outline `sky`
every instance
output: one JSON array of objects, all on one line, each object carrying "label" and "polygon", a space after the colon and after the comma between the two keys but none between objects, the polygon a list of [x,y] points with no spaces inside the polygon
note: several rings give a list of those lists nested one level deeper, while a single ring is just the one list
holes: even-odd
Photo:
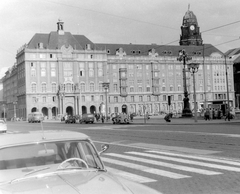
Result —
[{"label": "sky", "polygon": [[49,33],[57,30],[57,22],[60,18],[64,23],[64,31],[84,35],[95,43],[150,44],[154,43],[160,45],[179,45],[179,41],[181,32],[180,29],[183,18],[190,4],[190,9],[196,15],[202,36],[203,43],[211,44],[223,52],[233,48],[240,48],[240,13],[239,9],[240,5],[240,0],[231,0],[227,1],[219,0],[124,0],[5,0],[0,2],[0,44],[0,79],[3,77],[8,68],[13,66],[16,61],[16,54],[18,49],[23,45],[31,40],[35,33]]}]

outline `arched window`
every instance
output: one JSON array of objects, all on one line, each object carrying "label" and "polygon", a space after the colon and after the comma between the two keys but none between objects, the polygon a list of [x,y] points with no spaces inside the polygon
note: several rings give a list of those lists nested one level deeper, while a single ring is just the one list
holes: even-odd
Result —
[{"label": "arched window", "polygon": [[71,83],[67,83],[66,86],[66,92],[71,92],[72,90],[72,84]]},{"label": "arched window", "polygon": [[80,84],[81,92],[85,92],[85,83],[82,83]]},{"label": "arched window", "polygon": [[90,91],[94,91],[94,83],[90,83]]}]

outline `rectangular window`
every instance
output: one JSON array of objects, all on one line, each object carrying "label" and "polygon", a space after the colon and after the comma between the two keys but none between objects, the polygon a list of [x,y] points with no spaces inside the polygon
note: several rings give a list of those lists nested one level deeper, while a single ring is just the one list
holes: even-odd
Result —
[{"label": "rectangular window", "polygon": [[114,92],[115,92],[119,91],[117,90],[118,88],[117,89],[117,84],[114,84]]},{"label": "rectangular window", "polygon": [[143,100],[143,96],[139,96],[139,101],[142,102]]},{"label": "rectangular window", "polygon": [[118,102],[118,97],[116,96],[114,96],[114,102]]},{"label": "rectangular window", "polygon": [[91,101],[94,102],[94,95],[91,95]]},{"label": "rectangular window", "polygon": [[100,95],[100,101],[103,101],[104,100],[103,95]]},{"label": "rectangular window", "polygon": [[43,103],[46,103],[46,97],[45,96],[41,99],[43,99]]},{"label": "rectangular window", "polygon": [[131,96],[131,102],[134,102],[134,96]]},{"label": "rectangular window", "polygon": [[81,101],[84,102],[85,102],[85,96],[81,96]]}]

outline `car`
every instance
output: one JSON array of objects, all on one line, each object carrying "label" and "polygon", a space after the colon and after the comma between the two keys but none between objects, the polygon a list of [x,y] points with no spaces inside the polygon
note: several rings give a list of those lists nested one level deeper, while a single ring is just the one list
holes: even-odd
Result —
[{"label": "car", "polygon": [[75,116],[68,116],[66,120],[65,119],[65,123],[76,123],[76,119]]},{"label": "car", "polygon": [[85,123],[94,123],[95,119],[95,116],[93,114],[89,113],[87,114],[83,114],[79,121],[80,124]]},{"label": "car", "polygon": [[7,125],[5,121],[5,119],[1,119],[0,117],[0,133],[6,133],[7,131]]},{"label": "car", "polygon": [[97,194],[111,194],[115,193],[122,194],[160,194],[159,192],[141,184],[125,179],[108,171],[101,159],[100,154],[104,152],[109,148],[109,144],[103,144],[100,151],[98,152],[92,140],[86,135],[82,133],[68,131],[54,130],[36,131],[23,132],[19,131],[8,133],[0,134],[0,193],[6,193],[11,194],[15,193],[22,194],[28,193],[35,194],[43,193],[60,194],[76,194],[80,193]]},{"label": "car", "polygon": [[38,112],[33,112],[29,114],[28,115],[28,122],[31,123],[38,122],[39,124],[42,120],[43,121],[44,118],[42,113]]}]

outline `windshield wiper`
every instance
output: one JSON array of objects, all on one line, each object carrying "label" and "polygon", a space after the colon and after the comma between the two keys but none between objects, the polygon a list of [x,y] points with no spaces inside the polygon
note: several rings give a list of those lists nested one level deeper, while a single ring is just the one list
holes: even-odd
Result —
[{"label": "windshield wiper", "polygon": [[14,179],[10,181],[9,180],[10,184],[14,182],[14,181],[23,180],[21,179],[26,179],[26,175],[27,176],[31,174],[45,170],[51,168],[49,167],[43,167],[45,168],[36,169],[27,173],[22,177]]},{"label": "windshield wiper", "polygon": [[51,168],[49,167],[46,167],[42,168],[36,169],[25,174],[24,176],[27,176],[31,174],[45,170]]}]

